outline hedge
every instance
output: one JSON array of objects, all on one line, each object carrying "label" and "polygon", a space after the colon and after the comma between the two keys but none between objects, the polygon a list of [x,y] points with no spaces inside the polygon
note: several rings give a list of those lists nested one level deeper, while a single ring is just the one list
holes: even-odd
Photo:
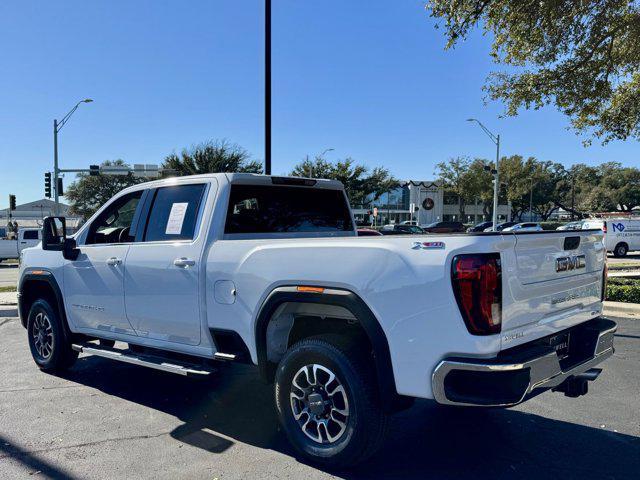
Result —
[{"label": "hedge", "polygon": [[607,295],[607,300],[612,301],[630,303],[640,303],[640,280],[629,278],[608,278]]}]

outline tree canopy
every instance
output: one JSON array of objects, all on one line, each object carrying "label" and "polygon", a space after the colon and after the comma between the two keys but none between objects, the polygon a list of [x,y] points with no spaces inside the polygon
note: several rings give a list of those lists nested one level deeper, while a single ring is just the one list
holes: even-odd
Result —
[{"label": "tree canopy", "polygon": [[496,63],[505,66],[506,70],[490,73],[485,89],[491,99],[504,101],[507,115],[516,115],[521,108],[540,108],[551,103],[568,116],[574,129],[585,136],[587,144],[593,136],[605,143],[615,139],[640,138],[640,15],[640,1],[631,0],[429,0],[426,6],[432,17],[442,20],[449,48],[466,39],[473,28],[480,25],[493,39],[491,55]]},{"label": "tree canopy", "polygon": [[[511,202],[512,218],[523,220],[523,215],[531,206],[533,212],[545,220],[559,208],[572,212],[579,218],[593,212],[616,211],[630,211],[635,207],[640,206],[640,170],[633,167],[623,167],[619,162],[610,162],[594,167],[581,164],[575,165],[568,169],[559,163],[550,161],[541,161],[533,157],[525,159],[520,154],[501,158],[500,166],[501,200]],[[491,214],[493,194],[492,175],[484,170],[484,166],[490,164],[488,160],[459,157],[437,165],[436,172],[445,189],[457,194],[460,198],[460,215],[465,213],[462,205],[478,200],[483,204],[484,214]]]},{"label": "tree canopy", "polygon": [[183,150],[180,154],[173,153],[164,158],[163,168],[173,169],[178,176],[192,175],[208,173],[234,172],[251,173],[262,173],[262,166],[260,162],[251,160],[250,154],[243,148],[238,145],[223,140],[219,141],[202,143]]},{"label": "tree canopy", "polygon": [[[70,212],[83,218],[87,219],[113,196],[123,189],[128,187],[145,181],[145,179],[135,177],[131,172],[125,175],[103,175],[91,176],[87,173],[79,173],[76,180],[68,186],[65,193],[65,197],[70,203]],[[106,161],[101,164],[103,166],[121,166],[129,169],[129,165],[119,158],[118,160]]]},{"label": "tree canopy", "polygon": [[352,204],[361,205],[365,203],[370,196],[375,201],[385,193],[397,188],[401,183],[393,177],[387,169],[378,166],[371,171],[363,165],[356,163],[354,159],[348,158],[333,163],[326,161],[323,157],[319,156],[311,160],[305,159],[294,167],[290,174],[294,176],[332,179],[342,182]]}]

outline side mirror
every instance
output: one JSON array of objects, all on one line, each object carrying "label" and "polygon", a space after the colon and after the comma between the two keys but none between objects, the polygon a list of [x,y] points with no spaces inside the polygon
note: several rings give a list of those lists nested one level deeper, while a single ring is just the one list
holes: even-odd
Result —
[{"label": "side mirror", "polygon": [[73,260],[77,259],[80,252],[77,247],[75,239],[71,238],[67,238],[66,229],[66,219],[63,217],[46,217],[43,222],[42,246],[43,250],[62,251],[64,259]]}]

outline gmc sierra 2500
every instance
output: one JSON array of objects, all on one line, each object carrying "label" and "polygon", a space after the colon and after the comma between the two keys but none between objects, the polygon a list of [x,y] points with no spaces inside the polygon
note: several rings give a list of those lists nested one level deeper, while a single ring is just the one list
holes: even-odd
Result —
[{"label": "gmc sierra 2500", "polygon": [[[475,406],[511,406],[550,388],[574,397],[583,394],[601,370],[592,368],[612,354],[615,323],[602,317],[605,257],[601,231],[498,233],[358,237],[343,186],[335,181],[242,174],[214,174],[156,181],[127,188],[108,201],[72,238],[66,235],[63,217],[50,217],[44,221],[42,245],[24,251],[19,280],[19,311],[35,363],[43,370],[55,371],[70,367],[81,352],[184,375],[208,375],[222,360],[255,363],[266,380],[275,382],[275,401],[282,426],[293,445],[307,458],[326,465],[343,466],[363,461],[380,446],[388,415],[416,398],[435,399],[439,404]],[[114,341],[125,342],[129,348],[115,348]]]}]

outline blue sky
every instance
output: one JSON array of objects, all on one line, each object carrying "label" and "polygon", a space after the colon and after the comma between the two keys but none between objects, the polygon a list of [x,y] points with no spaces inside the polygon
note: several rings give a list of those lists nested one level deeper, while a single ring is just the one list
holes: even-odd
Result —
[{"label": "blue sky", "polygon": [[[16,193],[19,203],[43,198],[43,173],[52,168],[52,123],[82,98],[92,97],[95,103],[82,105],[60,134],[60,167],[81,167],[119,157],[130,163],[160,163],[165,155],[204,140],[225,138],[248,149],[256,160],[263,160],[263,3],[255,0],[157,1],[49,1],[1,2],[0,11],[0,206],[6,206],[8,193]],[[383,165],[400,178],[433,179],[435,163],[457,155],[493,157],[495,147],[480,129],[463,120],[471,116],[481,119],[489,128],[503,136],[503,154],[520,154],[570,164],[581,162],[592,164],[615,160],[627,165],[640,165],[637,140],[584,148],[579,137],[567,130],[568,120],[552,108],[522,113],[516,118],[500,119],[501,104],[483,105],[482,84],[493,66],[488,55],[490,39],[478,32],[454,50],[445,52],[443,35],[427,15],[420,0],[273,0],[273,172],[286,174],[301,158],[334,148],[326,157],[331,160],[350,156],[371,167]]]}]

